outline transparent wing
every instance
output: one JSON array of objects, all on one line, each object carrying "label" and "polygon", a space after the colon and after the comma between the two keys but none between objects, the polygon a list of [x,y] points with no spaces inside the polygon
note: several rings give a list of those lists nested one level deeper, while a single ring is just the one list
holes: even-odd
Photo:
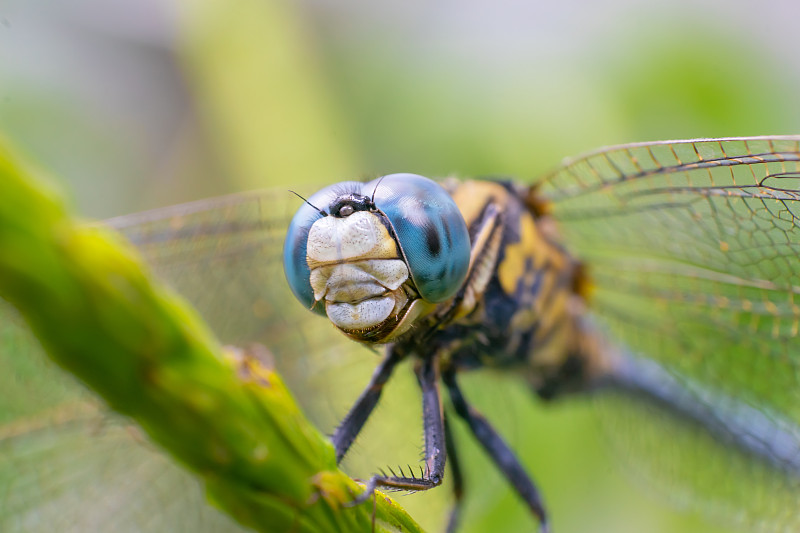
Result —
[{"label": "transparent wing", "polygon": [[[590,305],[612,337],[637,354],[659,363],[684,390],[690,408],[711,414],[738,446],[651,405],[616,398],[600,401],[611,435],[626,455],[644,456],[646,461],[629,461],[630,468],[646,477],[670,480],[671,495],[685,503],[698,503],[720,515],[762,531],[796,530],[800,522],[795,504],[800,493],[797,464],[800,457],[800,336],[800,222],[800,137],[767,137],[635,144],[606,149],[569,161],[540,182],[539,191],[547,200],[568,248],[585,262],[593,288]],[[767,451],[759,460],[741,450],[749,443],[761,443]]]},{"label": "transparent wing", "polygon": [[164,532],[188,530],[211,533],[244,531],[238,525],[207,503],[201,484],[157,450],[128,422],[98,407],[98,402],[82,387],[46,358],[32,336],[22,325],[11,307],[0,300],[0,386],[3,392],[0,427],[0,531],[26,533],[52,531],[74,532],[99,531],[132,532]]},{"label": "transparent wing", "polygon": [[149,445],[132,426],[102,415],[85,404],[67,407],[49,417],[39,416],[34,424],[21,423],[5,427],[0,437],[0,474],[3,508],[0,524],[3,531],[62,531],[66,532],[111,531],[119,532],[191,530],[209,532],[244,531],[229,518],[209,505],[198,482]]}]

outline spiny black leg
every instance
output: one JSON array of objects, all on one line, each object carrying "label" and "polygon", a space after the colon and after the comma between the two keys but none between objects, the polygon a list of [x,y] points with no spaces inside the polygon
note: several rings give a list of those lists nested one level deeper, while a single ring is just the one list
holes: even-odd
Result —
[{"label": "spiny black leg", "polygon": [[373,493],[376,486],[383,486],[401,490],[417,491],[430,489],[441,484],[443,477],[446,459],[446,449],[444,429],[444,421],[438,381],[438,369],[435,357],[430,357],[421,361],[416,365],[415,370],[422,392],[423,402],[423,414],[425,445],[425,465],[420,477],[402,475],[398,476],[390,469],[393,475],[375,475],[370,479],[364,492],[353,503],[360,503],[366,501]]},{"label": "spiny black leg", "polygon": [[446,533],[454,533],[457,529],[460,523],[463,492],[463,477],[459,458],[456,451],[454,438],[446,415],[444,421],[444,425],[446,449],[453,481],[454,503],[448,521]]},{"label": "spiny black leg", "polygon": [[467,403],[456,381],[455,372],[451,369],[446,369],[443,374],[443,380],[449,391],[453,405],[457,414],[465,420],[476,438],[525,502],[533,513],[540,520],[540,533],[546,533],[549,529],[546,513],[539,492],[519,461],[508,446],[480,413]]},{"label": "spiny black leg", "polygon": [[379,400],[384,386],[396,365],[401,361],[402,357],[393,347],[389,347],[384,359],[376,369],[369,383],[351,409],[337,428],[332,438],[333,443],[335,447],[337,464],[342,459],[357,436]]}]

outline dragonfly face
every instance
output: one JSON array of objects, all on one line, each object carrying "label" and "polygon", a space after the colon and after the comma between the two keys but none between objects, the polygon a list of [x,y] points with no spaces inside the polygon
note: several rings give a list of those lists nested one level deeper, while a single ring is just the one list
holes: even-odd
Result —
[{"label": "dragonfly face", "polygon": [[[403,335],[399,320],[383,338],[391,347],[380,367],[392,366],[392,357],[417,358],[428,340],[438,355],[436,365],[417,365],[428,418],[439,408],[437,383],[443,380],[456,408],[464,406],[452,368],[513,364],[535,388],[547,396],[587,384],[592,376],[622,393],[610,399],[597,395],[598,411],[626,464],[655,488],[665,483],[668,495],[711,511],[720,522],[739,524],[746,531],[797,531],[800,525],[796,502],[800,491],[800,340],[800,137],[769,137],[634,144],[605,149],[569,161],[536,182],[534,202],[512,187],[493,194],[500,213],[513,209],[496,257],[469,254],[478,242],[487,196],[484,181],[445,187],[468,231],[468,265],[477,257],[492,258],[483,274],[472,279],[470,266],[455,293],[434,302]],[[381,262],[402,260],[406,268],[373,269],[343,256],[338,273],[322,272],[313,284],[305,251],[280,258],[286,235],[304,239],[304,231],[288,228],[293,213],[279,212],[288,195],[284,190],[243,194],[109,220],[138,247],[159,274],[193,303],[225,344],[265,343],[276,356],[276,365],[314,421],[324,430],[334,427],[346,405],[330,406],[329,395],[347,387],[357,391],[369,377],[343,386],[351,368],[370,354],[326,324],[325,288],[331,286],[349,302],[377,292],[372,280],[352,294],[337,279],[374,277],[397,307],[396,289],[410,299],[423,294],[416,276],[421,271],[408,260],[416,242],[422,251],[431,250],[424,236],[408,239],[379,196],[392,189],[382,184],[352,184],[308,201],[329,214],[327,218],[306,204],[310,226],[319,219],[333,219],[331,204],[339,192],[360,196],[344,211],[373,216],[368,198],[389,220],[366,218],[357,223],[375,234]],[[38,433],[0,432],[2,455],[18,479],[37,480],[10,489],[28,517],[54,485],[69,486],[71,496],[95,503],[96,482],[77,483],[73,469],[42,467],[46,458],[31,460],[23,450],[45,448]],[[82,430],[93,450],[76,462],[71,454],[53,451],[64,464],[104,473],[130,455],[118,441],[104,448],[95,423],[48,426],[47,450],[61,450],[53,442],[71,441]],[[419,335],[440,318],[454,327],[431,339]],[[544,335],[531,351],[515,351],[509,348],[525,344],[531,331]],[[64,515],[51,497],[38,509],[50,509],[57,528]],[[422,473],[436,473],[442,454],[429,453]],[[117,490],[125,483],[111,482],[101,490],[107,498],[123,501]],[[334,437],[341,453],[354,436],[350,430]],[[325,247],[325,235],[339,234],[338,222],[313,237]],[[502,332],[489,337],[474,324],[490,325]],[[147,507],[139,515],[153,518],[168,511]],[[485,232],[481,250],[491,250],[493,232]],[[535,312],[517,314],[526,296]],[[2,526],[15,522],[11,511],[0,517]],[[451,314],[444,307],[455,297],[461,302]],[[540,311],[536,306],[548,291],[553,297]],[[446,426],[428,432],[431,440],[447,432]],[[291,306],[289,285],[303,304]],[[576,259],[585,265],[588,276],[581,276]],[[331,261],[325,250],[314,261]],[[484,284],[483,291],[460,291]],[[447,449],[441,439],[431,449]],[[428,475],[431,486],[441,480]]]},{"label": "dragonfly face", "polygon": [[310,198],[295,215],[289,228],[284,249],[284,269],[293,293],[305,305],[327,315],[333,324],[353,339],[368,342],[387,342],[406,332],[416,319],[430,310],[432,305],[451,298],[464,281],[469,263],[469,237],[462,217],[449,195],[436,183],[424,177],[410,174],[393,174],[368,183],[348,182],[327,187]]}]

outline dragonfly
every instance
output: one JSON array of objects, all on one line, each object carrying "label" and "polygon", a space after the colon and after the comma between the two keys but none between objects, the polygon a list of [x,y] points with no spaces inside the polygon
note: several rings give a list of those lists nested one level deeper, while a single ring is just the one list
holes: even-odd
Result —
[{"label": "dragonfly", "polygon": [[[799,492],[800,410],[797,364],[800,278],[800,136],[777,136],[638,143],[606,148],[567,161],[529,185],[507,180],[432,181],[411,175],[391,175],[369,183],[349,182],[324,189],[299,206],[287,203],[285,190],[245,193],[108,220],[136,246],[159,274],[194,304],[224,343],[264,342],[276,356],[276,365],[304,408],[321,428],[332,428],[337,457],[343,457],[369,415],[396,364],[410,358],[422,392],[426,460],[418,474],[376,470],[359,502],[377,486],[407,490],[429,489],[441,483],[447,457],[457,493],[464,489],[449,420],[462,418],[544,529],[550,525],[544,497],[497,430],[472,407],[457,382],[463,372],[488,366],[509,370],[509,379],[523,379],[544,402],[584,393],[592,396],[614,446],[648,478],[664,484],[679,503],[694,499],[713,516],[749,530],[793,531],[800,523],[795,503]],[[375,352],[383,353],[375,373],[352,387],[364,391],[342,423],[329,398],[349,380],[332,378]],[[20,439],[31,441],[42,429],[74,436],[92,425],[72,415],[49,425],[23,424],[0,434],[0,445],[13,450]],[[438,391],[441,379],[451,401],[445,406]],[[448,527],[457,528],[458,499]],[[92,454],[88,462],[106,461],[107,454]],[[380,251],[364,246],[373,238]]]}]

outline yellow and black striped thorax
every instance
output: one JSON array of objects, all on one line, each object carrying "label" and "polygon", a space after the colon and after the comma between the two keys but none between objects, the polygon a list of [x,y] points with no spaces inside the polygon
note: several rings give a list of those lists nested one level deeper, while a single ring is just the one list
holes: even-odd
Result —
[{"label": "yellow and black striped thorax", "polygon": [[489,365],[494,366],[521,365],[537,387],[556,376],[574,353],[577,332],[574,314],[575,299],[581,299],[582,273],[580,266],[558,243],[553,221],[547,216],[530,188],[516,186],[511,182],[474,180],[446,184],[468,227],[471,245],[470,269],[463,291],[465,296],[451,322],[443,326],[439,339],[455,364],[463,366]]}]

